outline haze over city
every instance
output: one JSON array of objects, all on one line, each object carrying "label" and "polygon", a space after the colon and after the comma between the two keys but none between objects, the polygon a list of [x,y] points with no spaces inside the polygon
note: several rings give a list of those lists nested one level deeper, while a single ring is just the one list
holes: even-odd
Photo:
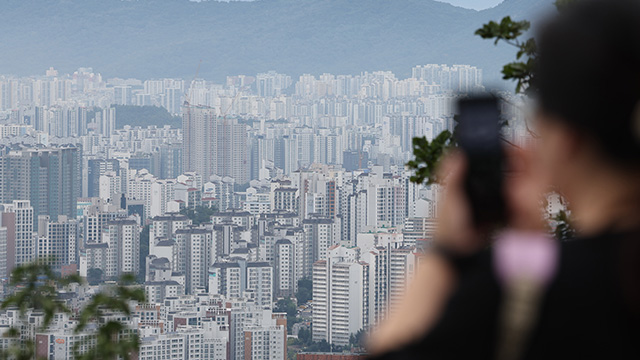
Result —
[{"label": "haze over city", "polygon": [[[137,0],[3,0],[0,4],[2,41],[0,45],[0,200],[0,352],[25,354],[26,358],[103,358],[261,360],[357,360],[369,357],[368,336],[406,310],[406,293],[431,253],[464,268],[467,253],[452,255],[437,243],[436,231],[447,194],[436,169],[452,148],[470,151],[459,143],[460,101],[492,98],[495,146],[525,151],[539,139],[531,122],[529,91],[534,87],[533,59],[538,55],[532,37],[541,16],[555,11],[554,0],[266,0],[240,1]],[[534,199],[547,235],[574,236],[566,199],[558,193],[549,192]],[[501,28],[482,25],[506,16],[513,18]],[[502,151],[497,171],[502,177],[507,161]],[[459,210],[463,220],[475,216]],[[508,24],[511,38],[501,33]]]}]

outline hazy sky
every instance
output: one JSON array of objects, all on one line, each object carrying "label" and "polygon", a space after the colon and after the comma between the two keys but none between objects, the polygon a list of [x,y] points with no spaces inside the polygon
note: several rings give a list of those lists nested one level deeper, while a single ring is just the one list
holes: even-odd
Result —
[{"label": "hazy sky", "polygon": [[[489,8],[495,6],[505,0],[435,0],[448,3],[458,6],[471,9],[481,10]],[[216,1],[222,2],[239,1],[253,1],[251,0],[213,0]],[[207,1],[205,0],[189,0],[194,2]]]},{"label": "hazy sky", "polygon": [[502,2],[504,0],[437,0],[440,1],[450,3],[457,6],[473,9],[480,10],[492,7]]}]

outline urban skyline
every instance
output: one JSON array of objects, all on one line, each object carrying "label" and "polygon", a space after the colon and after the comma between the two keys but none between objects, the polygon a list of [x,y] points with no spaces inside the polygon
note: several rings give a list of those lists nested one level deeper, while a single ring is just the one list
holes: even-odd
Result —
[{"label": "urban skyline", "polygon": [[[482,70],[468,65],[425,64],[412,67],[411,76],[402,80],[387,71],[349,75],[302,75],[297,79],[273,71],[252,75],[229,76],[223,85],[201,79],[105,79],[91,68],[82,68],[72,74],[60,74],[51,67],[42,75],[27,77],[0,76],[0,205],[0,252],[6,248],[6,258],[0,257],[0,272],[6,277],[14,267],[44,257],[55,258],[51,269],[60,274],[77,273],[97,284],[130,273],[136,274],[147,300],[126,323],[142,336],[140,358],[151,359],[171,353],[172,358],[281,359],[313,346],[358,350],[354,337],[375,327],[396,310],[405,288],[419,267],[419,255],[428,248],[433,236],[439,188],[411,182],[406,162],[413,157],[413,137],[432,138],[444,130],[453,130],[454,101],[462,94],[485,91]],[[506,99],[503,112],[510,122],[503,134],[518,145],[529,141],[519,95],[500,93]],[[46,354],[70,358],[70,349],[59,345]],[[282,315],[282,301],[295,305],[294,314]],[[49,331],[58,331],[74,320],[62,318]],[[151,106],[164,109],[151,115],[136,110]],[[59,339],[74,341],[87,334],[67,334]],[[136,120],[138,125],[123,124],[119,117]],[[550,202],[548,212],[556,211],[562,204]],[[287,338],[298,340],[288,352]],[[168,350],[173,343],[181,343],[179,350]],[[77,294],[74,301],[83,302],[87,298]],[[160,115],[168,124],[155,122]]]},{"label": "urban skyline", "polygon": [[63,360],[376,360],[418,358],[522,358],[621,357],[636,350],[632,317],[637,315],[636,264],[640,262],[638,202],[640,174],[640,89],[616,69],[636,74],[639,61],[640,2],[631,0],[1,0],[0,55],[0,358]]}]

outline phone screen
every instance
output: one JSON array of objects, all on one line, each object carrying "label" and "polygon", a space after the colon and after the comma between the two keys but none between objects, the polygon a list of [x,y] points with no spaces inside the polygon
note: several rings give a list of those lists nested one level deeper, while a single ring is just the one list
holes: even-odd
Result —
[{"label": "phone screen", "polygon": [[459,146],[465,154],[468,164],[465,186],[472,210],[474,220],[477,226],[496,226],[504,222],[506,214],[503,192],[504,149],[500,137],[500,113],[497,99],[490,97],[477,97],[464,99],[459,102],[459,108],[458,125],[456,129],[456,136]]},{"label": "phone screen", "polygon": [[459,101],[459,113],[457,133],[459,146],[472,151],[494,151],[501,146],[500,142],[499,125],[500,113],[498,109],[498,104],[496,99],[492,98],[472,98]]}]

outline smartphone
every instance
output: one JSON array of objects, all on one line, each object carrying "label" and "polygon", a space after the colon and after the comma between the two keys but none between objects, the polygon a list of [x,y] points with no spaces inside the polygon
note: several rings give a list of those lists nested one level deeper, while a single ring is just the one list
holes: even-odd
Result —
[{"label": "smartphone", "polygon": [[505,162],[505,154],[503,144],[500,137],[500,114],[498,98],[490,96],[474,96],[458,100],[458,124],[455,131],[457,143],[466,156],[468,162],[465,184],[466,192],[471,205],[473,219],[477,228],[496,227],[505,223],[506,217],[506,208],[503,189]]}]

